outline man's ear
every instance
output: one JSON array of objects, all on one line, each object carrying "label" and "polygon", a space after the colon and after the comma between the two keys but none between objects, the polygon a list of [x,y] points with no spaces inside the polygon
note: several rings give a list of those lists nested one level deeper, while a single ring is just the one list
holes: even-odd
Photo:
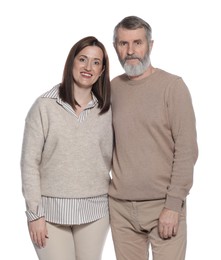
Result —
[{"label": "man's ear", "polygon": [[151,53],[153,47],[154,41],[155,40],[151,40],[149,43],[149,53]]}]

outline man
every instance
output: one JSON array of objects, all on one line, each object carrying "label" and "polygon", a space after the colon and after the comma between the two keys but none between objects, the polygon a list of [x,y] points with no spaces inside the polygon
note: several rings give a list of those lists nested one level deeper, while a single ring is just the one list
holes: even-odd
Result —
[{"label": "man", "polygon": [[112,99],[113,121],[115,136],[115,146],[113,160],[112,180],[109,191],[110,197],[109,201],[110,209],[111,227],[116,255],[118,260],[147,260],[149,247],[151,245],[154,260],[181,260],[185,259],[186,243],[186,198],[192,185],[194,165],[197,159],[198,153],[196,137],[195,117],[189,91],[182,78],[151,66],[150,55],[153,45],[150,25],[138,17],[130,16],[125,18],[114,28],[114,45],[120,62],[126,73],[117,77],[112,80]]}]

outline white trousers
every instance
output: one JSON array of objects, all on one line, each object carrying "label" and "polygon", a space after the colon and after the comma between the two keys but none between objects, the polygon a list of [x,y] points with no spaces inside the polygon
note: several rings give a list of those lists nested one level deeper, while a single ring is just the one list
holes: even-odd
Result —
[{"label": "white trousers", "polygon": [[45,248],[38,248],[35,244],[34,246],[37,254],[40,260],[102,260],[102,252],[109,228],[109,214],[103,218],[93,222],[86,224],[69,226],[47,223],[48,233],[48,237]]}]

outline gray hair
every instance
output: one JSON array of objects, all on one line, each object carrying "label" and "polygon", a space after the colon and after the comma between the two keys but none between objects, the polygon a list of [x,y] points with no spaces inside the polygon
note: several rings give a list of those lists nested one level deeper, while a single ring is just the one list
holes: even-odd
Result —
[{"label": "gray hair", "polygon": [[147,22],[140,18],[136,16],[129,16],[127,17],[126,17],[118,23],[114,29],[114,33],[113,38],[114,44],[117,40],[117,32],[119,28],[122,28],[130,30],[135,30],[139,28],[144,28],[146,32],[146,37],[148,42],[150,42],[152,38],[152,31],[151,27]]}]

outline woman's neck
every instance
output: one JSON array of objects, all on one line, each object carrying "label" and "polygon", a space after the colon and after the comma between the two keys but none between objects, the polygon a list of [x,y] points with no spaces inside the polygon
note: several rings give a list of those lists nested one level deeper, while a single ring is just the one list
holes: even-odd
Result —
[{"label": "woman's neck", "polygon": [[89,102],[93,99],[92,96],[91,88],[87,89],[74,89],[74,95],[75,99],[78,104],[76,107],[76,111],[75,111],[78,116],[84,109],[85,109]]}]

